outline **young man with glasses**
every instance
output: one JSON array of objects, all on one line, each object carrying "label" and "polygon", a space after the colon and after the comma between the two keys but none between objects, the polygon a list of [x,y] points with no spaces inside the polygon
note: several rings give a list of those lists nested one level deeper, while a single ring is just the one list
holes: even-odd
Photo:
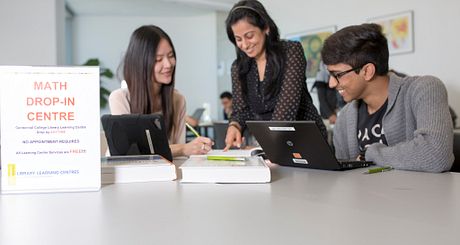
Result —
[{"label": "young man with glasses", "polygon": [[446,88],[438,78],[431,76],[412,76],[400,77],[388,71],[388,49],[387,40],[381,31],[381,27],[375,24],[364,24],[356,26],[349,26],[335,33],[326,40],[321,54],[330,74],[329,86],[336,89],[348,104],[341,111],[336,123],[333,139],[337,158],[344,159],[364,158],[380,165],[389,165],[398,169],[432,172],[441,172],[449,170],[454,159],[453,154],[453,132],[448,105]]}]

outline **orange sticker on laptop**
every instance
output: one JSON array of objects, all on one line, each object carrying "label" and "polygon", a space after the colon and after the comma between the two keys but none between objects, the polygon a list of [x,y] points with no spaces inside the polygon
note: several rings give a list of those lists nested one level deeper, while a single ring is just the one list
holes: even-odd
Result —
[{"label": "orange sticker on laptop", "polygon": [[301,158],[303,157],[299,154],[301,153],[293,153],[293,157],[296,158]]}]

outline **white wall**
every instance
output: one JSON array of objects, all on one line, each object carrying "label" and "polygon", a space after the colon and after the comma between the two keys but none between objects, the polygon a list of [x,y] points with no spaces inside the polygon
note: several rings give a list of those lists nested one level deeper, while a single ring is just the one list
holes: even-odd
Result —
[{"label": "white wall", "polygon": [[[134,30],[142,25],[151,24],[159,26],[166,31],[171,38],[175,47],[177,55],[176,88],[186,97],[187,105],[187,111],[190,115],[197,107],[201,107],[204,102],[211,103],[211,118],[217,118],[218,98],[217,92],[216,53],[216,14],[212,13],[202,14],[164,17],[102,16],[75,16],[73,25],[74,31],[74,64],[81,64],[91,57],[99,58],[103,66],[110,68],[115,72],[118,67],[129,42],[129,38]],[[107,87],[114,89],[119,87],[119,82],[114,80]]]},{"label": "white wall", "polygon": [[[460,2],[453,0],[436,1],[432,0],[380,1],[354,0],[345,1],[337,0],[324,1],[298,0],[261,0],[279,26],[282,35],[299,32],[320,27],[335,25],[340,29],[348,25],[364,23],[368,18],[409,10],[414,10],[415,52],[390,57],[390,67],[409,74],[431,74],[439,77],[444,81],[449,92],[449,103],[459,114],[460,110],[460,85],[458,81],[458,60],[460,49],[456,44],[460,37],[458,30],[460,26]],[[178,52],[177,87],[187,98],[189,114],[204,102],[211,102],[213,119],[220,115],[218,100],[218,93],[229,85],[225,76],[217,83],[217,42],[221,42],[225,49],[225,37],[216,34],[216,29],[223,26],[218,24],[225,16],[217,18],[215,14],[207,14],[199,13],[186,16],[152,17],[135,17],[103,16],[99,17],[81,16],[75,18],[74,47],[74,64],[80,64],[92,57],[100,58],[104,65],[114,70],[117,68],[132,31],[142,24],[156,24],[163,27],[171,36]],[[0,0],[0,65],[64,65],[64,0],[42,0],[38,1],[20,0],[11,1]],[[114,89],[117,85],[114,83],[109,86]]]},{"label": "white wall", "polygon": [[[231,65],[236,58],[236,53],[234,45],[229,41],[226,31],[225,21],[229,12],[217,12],[217,56],[218,68],[217,72],[218,90],[218,96],[225,91],[232,92],[231,75]],[[219,120],[223,120],[223,108],[219,102],[218,117]]]},{"label": "white wall", "polygon": [[64,21],[65,15],[64,0],[42,0],[38,1],[22,0],[9,1],[7,0],[0,0],[0,65],[62,65],[65,59],[64,44]]},{"label": "white wall", "polygon": [[428,74],[437,76],[445,83],[449,94],[449,103],[459,115],[460,111],[460,86],[459,65],[460,49],[458,43],[460,37],[460,2],[456,0],[410,0],[402,1],[390,0],[384,1],[350,0],[346,1],[338,0],[321,1],[303,0],[290,0],[286,1],[272,0],[260,0],[264,5],[281,30],[281,35],[299,32],[331,25],[335,25],[340,29],[346,26],[364,23],[366,19],[408,10],[414,10],[414,32],[415,52],[406,54],[390,56],[390,67],[410,75],[421,75]]}]

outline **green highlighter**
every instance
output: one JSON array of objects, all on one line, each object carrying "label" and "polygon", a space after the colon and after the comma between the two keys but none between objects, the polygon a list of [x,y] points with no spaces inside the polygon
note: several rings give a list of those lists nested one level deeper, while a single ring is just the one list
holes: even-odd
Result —
[{"label": "green highlighter", "polygon": [[225,161],[244,161],[246,160],[245,157],[239,157],[223,156],[207,156],[207,160]]},{"label": "green highlighter", "polygon": [[380,167],[368,169],[368,171],[363,173],[367,174],[371,174],[383,172],[392,170],[394,168],[391,166],[382,166],[384,167]]}]

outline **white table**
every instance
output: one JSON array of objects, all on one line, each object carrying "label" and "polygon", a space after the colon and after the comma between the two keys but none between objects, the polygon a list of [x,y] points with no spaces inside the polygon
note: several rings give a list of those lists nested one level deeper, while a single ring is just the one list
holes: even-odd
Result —
[{"label": "white table", "polygon": [[7,195],[0,196],[0,245],[39,244],[268,244],[456,244],[460,244],[460,174],[453,173],[433,174],[402,171],[392,171],[370,175],[362,174],[363,169],[341,172],[313,170],[284,167],[275,167],[272,171],[272,184],[247,185],[241,184],[182,184],[176,181],[168,182],[121,184],[104,186],[100,192],[47,194]]}]

